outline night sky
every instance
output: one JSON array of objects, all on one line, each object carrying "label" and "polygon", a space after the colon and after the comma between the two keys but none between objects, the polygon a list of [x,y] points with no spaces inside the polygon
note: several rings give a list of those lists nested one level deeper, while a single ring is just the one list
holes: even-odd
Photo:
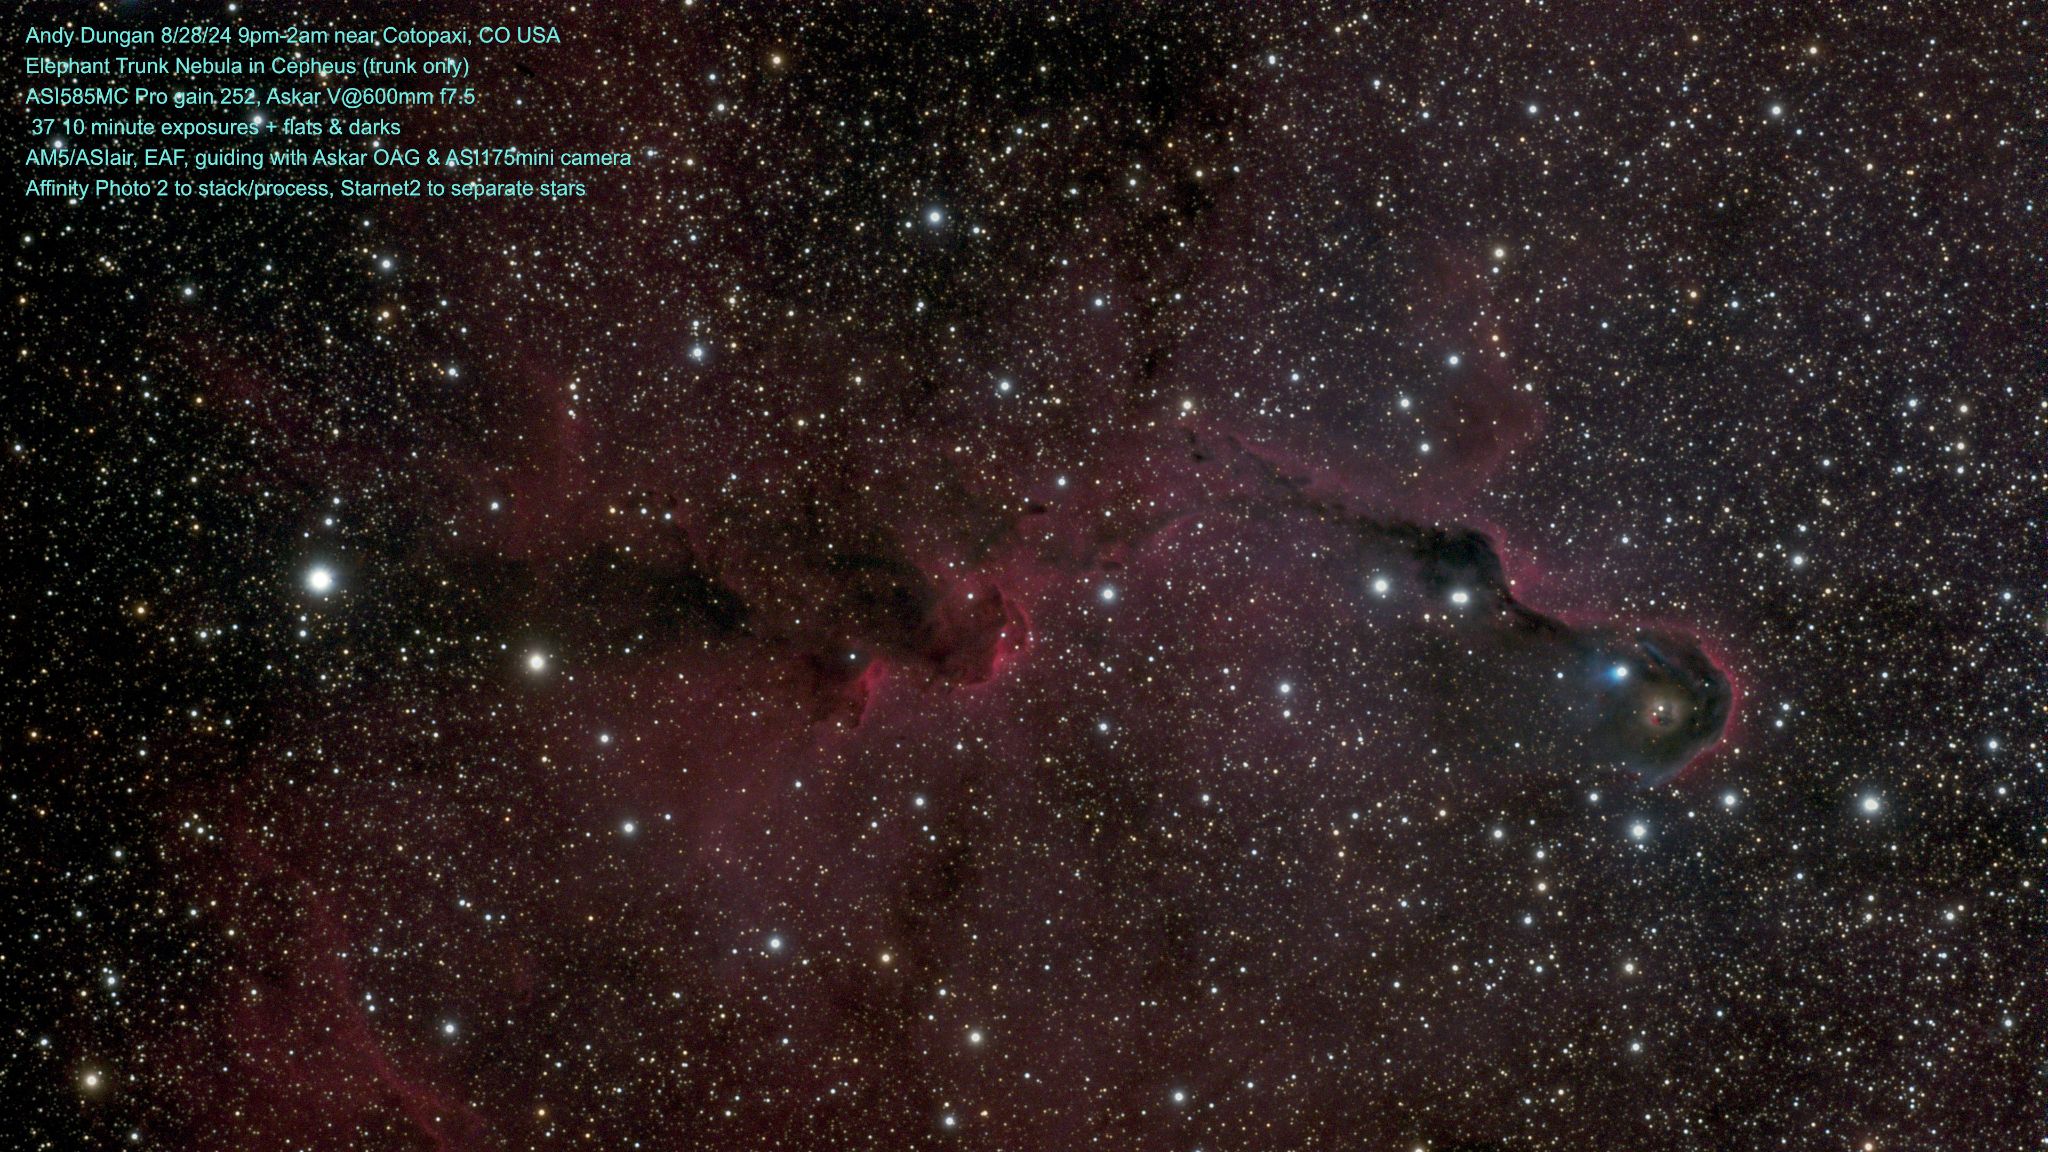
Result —
[{"label": "night sky", "polygon": [[4,436],[4,1040],[5,1146],[41,1149],[1387,1149],[2015,1149],[2048,1147],[2048,682],[2041,11],[2027,4],[1869,5],[742,5],[701,2],[456,8],[103,5],[96,24],[553,21],[563,44],[474,50],[476,108],[404,111],[408,143],[630,150],[576,202],[16,200]]}]

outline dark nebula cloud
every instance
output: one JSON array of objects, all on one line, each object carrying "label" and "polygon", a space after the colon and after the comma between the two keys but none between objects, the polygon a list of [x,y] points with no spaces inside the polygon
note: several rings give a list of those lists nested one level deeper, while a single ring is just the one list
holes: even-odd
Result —
[{"label": "dark nebula cloud", "polygon": [[[1497,758],[1530,750],[1555,766],[1619,766],[1648,784],[1665,784],[1720,738],[1734,703],[1732,683],[1695,639],[1666,629],[1631,629],[1599,624],[1573,626],[1518,602],[1502,559],[1488,535],[1474,528],[1377,519],[1348,509],[1342,496],[1320,495],[1317,483],[1231,441],[1223,454],[1240,458],[1286,506],[1327,522],[1355,538],[1358,579],[1370,596],[1359,601],[1368,620],[1394,613],[1439,618],[1464,629],[1465,658],[1486,664],[1485,672],[1463,670],[1492,714],[1473,734],[1472,752]],[[1411,667],[1414,652],[1388,652],[1385,666]],[[1194,459],[1216,461],[1217,451],[1197,448]]]},{"label": "dark nebula cloud", "polygon": [[[227,1125],[285,1142],[366,1130],[446,1148],[491,1147],[549,1130],[549,1051],[579,1050],[583,1076],[632,1077],[644,1053],[604,1038],[639,1033],[653,1012],[690,1065],[716,1071],[672,1106],[718,1129],[729,1085],[762,1112],[743,1129],[820,1142],[849,1127],[942,1131],[955,1099],[1012,1088],[954,1060],[999,1045],[1010,1079],[1054,1097],[1089,1094],[1105,1067],[1146,1070],[1111,1100],[1131,1115],[1110,1130],[1149,1144],[1143,1116],[1176,1093],[1236,1098],[1247,1120],[1262,1106],[1232,1085],[1283,1075],[1301,1050],[1358,1043],[1348,1000],[1425,962],[1419,945],[1371,944],[1359,911],[1330,906],[1328,883],[1384,882],[1429,843],[1346,851],[1326,885],[1296,884],[1293,861],[1329,852],[1330,832],[1298,821],[1304,803],[1341,829],[1439,786],[1473,805],[1555,803],[1582,780],[1663,782],[1718,736],[1729,707],[1726,680],[1687,637],[1557,619],[1527,608],[1484,532],[1361,511],[1365,490],[1208,428],[1161,425],[1007,512],[965,501],[907,531],[833,513],[814,493],[732,531],[733,505],[634,494],[528,506],[512,485],[446,537],[416,528],[445,499],[440,479],[421,478],[384,540],[351,549],[362,584],[315,608],[322,617],[359,612],[357,599],[430,599],[443,584],[474,590],[453,637],[483,637],[461,677],[427,691],[408,675],[357,681],[344,708],[279,729],[198,806],[228,812],[229,844],[187,859],[204,892],[253,924],[229,949],[245,1002],[210,1026],[199,1051],[257,1030],[253,1076],[195,1073],[184,1088],[196,1131]],[[1254,1008],[1277,1032],[1154,1027],[1119,1007],[1171,997],[1191,1012],[1272,959],[1234,927],[1273,916],[1355,944],[1284,960],[1292,1006]],[[992,1140],[1050,1148],[1094,1129],[1057,1107],[986,1122]],[[1528,1033],[1452,1012],[1434,1025],[1466,1058],[1505,1053]],[[1405,1126],[1406,1076],[1332,1107],[1358,1124]],[[546,1035],[540,1081],[493,1061]],[[801,989],[765,1018],[737,1010],[775,987]],[[829,1065],[786,1064],[784,1050],[837,1051]],[[294,1102],[319,1083],[319,1110]]]}]

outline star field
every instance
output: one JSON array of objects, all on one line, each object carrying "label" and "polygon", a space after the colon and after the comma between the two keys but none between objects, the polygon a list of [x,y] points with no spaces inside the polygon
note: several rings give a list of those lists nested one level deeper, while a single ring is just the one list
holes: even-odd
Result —
[{"label": "star field", "polygon": [[[553,19],[563,43],[477,55],[478,106],[409,112],[407,143],[630,151],[580,202],[23,202],[13,239],[13,383],[4,406],[5,658],[6,1089],[16,1146],[43,1149],[1938,1149],[2047,1147],[2043,498],[2040,15],[2023,5],[1771,6],[810,5],[689,3],[434,10],[418,20]],[[340,7],[245,4],[193,20],[347,23]],[[160,22],[154,6],[116,6],[100,24]]]}]

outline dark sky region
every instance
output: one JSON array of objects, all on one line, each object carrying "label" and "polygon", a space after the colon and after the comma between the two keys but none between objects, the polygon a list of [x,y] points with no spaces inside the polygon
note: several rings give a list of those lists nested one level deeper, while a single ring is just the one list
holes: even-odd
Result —
[{"label": "dark sky region", "polygon": [[[2048,1146],[2044,780],[2043,13],[2027,5],[729,4],[102,6],[101,26],[553,22],[563,44],[474,51],[475,110],[406,110],[408,142],[629,150],[577,203],[23,201],[14,226],[4,436],[4,718],[8,1146],[29,1149],[1843,1150],[2016,1149]],[[14,28],[85,17],[34,4]]]}]

